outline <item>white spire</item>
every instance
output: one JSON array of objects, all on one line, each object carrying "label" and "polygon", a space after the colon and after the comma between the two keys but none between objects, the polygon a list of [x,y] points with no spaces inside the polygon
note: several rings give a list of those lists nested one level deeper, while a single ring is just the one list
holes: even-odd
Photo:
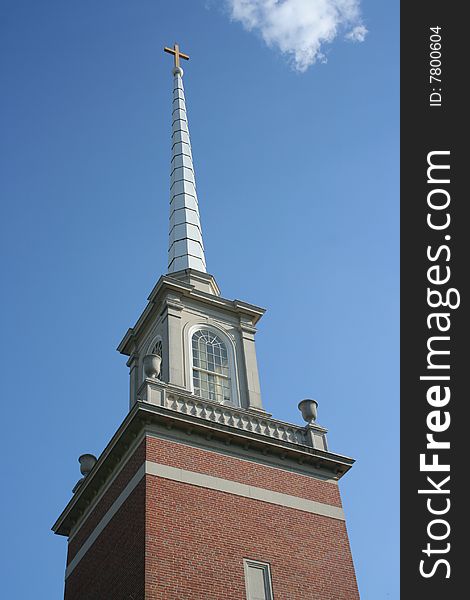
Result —
[{"label": "white spire", "polygon": [[172,149],[170,191],[170,227],[168,272],[171,273],[190,268],[206,273],[206,267],[194,173],[182,78],[183,71],[179,64],[173,69],[174,81],[172,121]]}]

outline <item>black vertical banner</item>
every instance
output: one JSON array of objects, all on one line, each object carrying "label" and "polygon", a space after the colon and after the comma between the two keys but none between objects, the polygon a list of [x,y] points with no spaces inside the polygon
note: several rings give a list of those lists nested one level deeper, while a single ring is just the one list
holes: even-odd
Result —
[{"label": "black vertical banner", "polygon": [[464,577],[470,569],[467,563],[466,539],[469,529],[466,515],[467,445],[470,441],[466,408],[470,405],[465,379],[470,376],[468,312],[468,287],[470,251],[470,227],[465,217],[470,206],[470,196],[464,185],[470,174],[465,143],[468,116],[464,106],[468,75],[468,35],[463,3],[430,1],[401,3],[401,388],[401,596],[403,600],[422,598],[428,600],[461,598],[469,595]]}]

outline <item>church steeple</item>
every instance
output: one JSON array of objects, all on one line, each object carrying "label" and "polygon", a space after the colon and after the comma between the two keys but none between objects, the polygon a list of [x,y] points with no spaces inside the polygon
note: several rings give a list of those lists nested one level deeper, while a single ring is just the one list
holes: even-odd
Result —
[{"label": "church steeple", "polygon": [[174,54],[175,64],[173,71],[174,78],[172,116],[172,149],[170,187],[170,208],[168,274],[190,269],[206,273],[206,266],[194,172],[183,84],[183,70],[180,66],[180,57],[188,60],[189,56],[179,51],[179,47],[176,43],[173,48],[164,47],[165,51]]},{"label": "church steeple", "polygon": [[[82,455],[79,460],[83,477],[52,529],[69,540],[64,600],[129,600],[243,598],[254,600],[325,598],[359,600],[337,483],[355,461],[327,450],[326,430],[315,422],[317,402],[308,398],[299,404],[306,427],[274,419],[262,406],[254,335],[265,309],[240,300],[223,298],[213,276],[206,271],[179,59],[188,59],[176,45],[167,51],[175,55],[174,81],[169,272],[159,278],[140,317],[125,335],[117,350],[128,357],[130,381],[130,411],[100,456]],[[316,571],[312,578],[312,560]]]}]

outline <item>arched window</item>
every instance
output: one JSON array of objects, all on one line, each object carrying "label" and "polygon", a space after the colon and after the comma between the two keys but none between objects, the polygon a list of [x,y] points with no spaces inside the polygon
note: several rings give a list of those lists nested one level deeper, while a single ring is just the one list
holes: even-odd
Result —
[{"label": "arched window", "polygon": [[224,403],[232,403],[232,386],[228,352],[226,344],[217,334],[210,330],[202,328],[196,331],[192,336],[193,380],[194,393],[202,398]]}]

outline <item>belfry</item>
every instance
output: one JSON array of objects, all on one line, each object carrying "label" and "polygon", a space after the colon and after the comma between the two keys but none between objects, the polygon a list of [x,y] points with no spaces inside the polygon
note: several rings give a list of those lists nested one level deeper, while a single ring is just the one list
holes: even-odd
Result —
[{"label": "belfry", "polygon": [[127,357],[130,376],[130,404],[128,414],[100,456],[82,455],[79,460],[83,477],[75,485],[72,497],[52,528],[54,532],[69,539],[65,577],[65,600],[357,600],[359,597],[338,486],[338,482],[355,461],[328,450],[326,429],[316,423],[317,402],[304,399],[298,406],[307,425],[293,424],[274,419],[262,403],[255,346],[256,329],[265,309],[243,301],[223,298],[214,276],[207,272],[180,59],[190,59],[175,46],[164,50],[174,55],[168,272],[159,278],[140,317],[124,336],[117,350]]}]

